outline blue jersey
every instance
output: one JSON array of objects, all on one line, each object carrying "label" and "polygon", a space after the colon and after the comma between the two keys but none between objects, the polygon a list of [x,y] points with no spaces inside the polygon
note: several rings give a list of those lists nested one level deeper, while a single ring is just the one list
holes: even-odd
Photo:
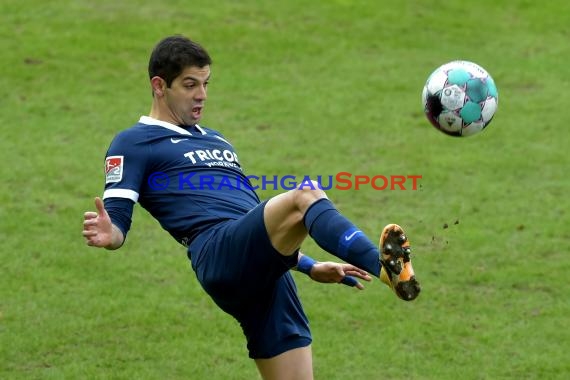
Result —
[{"label": "blue jersey", "polygon": [[[103,196],[105,203],[116,198],[129,199],[134,202],[138,202],[180,243],[187,246],[196,236],[206,229],[224,220],[239,218],[260,203],[259,198],[252,188],[250,182],[244,174],[233,146],[217,131],[197,125],[185,128],[144,116],[134,126],[118,134],[112,142],[107,153],[105,163],[105,191]],[[129,224],[133,206],[125,209],[128,214]]]},{"label": "blue jersey", "polygon": [[288,270],[297,264],[298,255],[282,256],[272,245],[264,223],[264,207],[244,173],[232,145],[218,132],[196,125],[185,128],[143,116],[134,126],[118,134],[109,147],[105,162],[105,206],[113,223],[122,230],[125,237],[131,222],[133,206],[137,201],[178,241],[189,248],[188,255],[201,285],[221,308],[239,321],[247,338],[251,358],[269,358],[295,348],[308,346],[312,341],[306,316],[298,299],[294,282]]}]

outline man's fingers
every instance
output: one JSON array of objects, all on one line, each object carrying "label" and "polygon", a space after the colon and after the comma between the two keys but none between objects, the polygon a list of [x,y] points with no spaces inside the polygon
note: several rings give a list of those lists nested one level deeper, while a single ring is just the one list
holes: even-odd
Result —
[{"label": "man's fingers", "polygon": [[350,276],[346,276],[342,278],[341,283],[346,285],[349,286],[355,286],[358,282],[354,277]]},{"label": "man's fingers", "polygon": [[345,276],[341,281],[341,283],[347,285],[347,286],[356,287],[356,288],[361,290],[364,288],[363,285],[358,282],[355,277],[349,276]]},{"label": "man's fingers", "polygon": [[87,238],[95,236],[99,233],[98,232],[94,230],[83,230],[82,233],[83,236]]},{"label": "man's fingers", "polygon": [[346,275],[353,276],[366,281],[371,281],[372,279],[370,275],[366,272],[359,269],[357,270],[345,270]]},{"label": "man's fingers", "polygon": [[88,227],[95,226],[97,224],[97,220],[95,219],[88,219],[83,222],[84,227]]},{"label": "man's fingers", "polygon": [[96,197],[95,200],[95,205],[99,214],[99,215],[103,216],[106,215],[106,211],[104,207],[104,204],[100,197]]},{"label": "man's fingers", "polygon": [[350,271],[355,273],[359,273],[363,275],[368,275],[368,272],[357,267],[349,264],[348,266],[343,269],[346,271]]},{"label": "man's fingers", "polygon": [[83,234],[86,240],[86,244],[89,246],[96,247],[101,247],[101,239],[97,232],[89,231],[83,231]]},{"label": "man's fingers", "polygon": [[91,212],[91,211],[89,212],[85,212],[84,215],[84,219],[93,219],[97,217],[99,215],[95,212]]}]

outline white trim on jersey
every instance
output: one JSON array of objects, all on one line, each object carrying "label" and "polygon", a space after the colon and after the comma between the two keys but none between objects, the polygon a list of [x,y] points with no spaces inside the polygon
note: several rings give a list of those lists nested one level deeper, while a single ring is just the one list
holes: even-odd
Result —
[{"label": "white trim on jersey", "polygon": [[191,135],[191,133],[184,129],[173,124],[163,121],[152,118],[148,116],[142,116],[139,120],[140,123],[148,125],[153,125],[160,126],[179,133],[182,134],[187,135]]},{"label": "white trim on jersey", "polygon": [[135,191],[128,189],[119,189],[113,188],[115,189],[109,189],[105,190],[103,195],[103,199],[110,198],[124,198],[129,199],[136,203],[137,202],[139,197],[139,193]]},{"label": "white trim on jersey", "polygon": [[206,135],[206,131],[201,128],[198,124],[195,124],[196,129],[200,131],[202,135]]},{"label": "white trim on jersey", "polygon": [[[180,127],[170,123],[163,121],[147,116],[141,116],[139,120],[139,124],[140,123],[148,125],[153,125],[160,126],[179,133],[185,135],[192,135],[190,132]],[[200,126],[196,124],[195,126],[198,131],[203,135],[207,133]]]}]

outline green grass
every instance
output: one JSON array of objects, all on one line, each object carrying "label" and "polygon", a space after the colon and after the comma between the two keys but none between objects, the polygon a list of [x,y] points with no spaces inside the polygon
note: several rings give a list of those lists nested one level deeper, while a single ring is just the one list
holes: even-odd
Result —
[{"label": "green grass", "polygon": [[[0,113],[2,119],[0,211],[0,379],[257,379],[254,363],[248,359],[240,327],[215,306],[198,284],[183,251],[146,212],[137,207],[126,246],[114,253],[86,248],[80,234],[83,211],[93,209],[92,198],[103,193],[102,161],[111,138],[150,110],[150,93],[145,72],[150,48],[165,35],[181,32],[203,43],[215,59],[204,124],[222,131],[234,144],[248,173],[259,175],[326,175],[344,171],[360,174],[422,174],[418,191],[330,190],[328,196],[374,240],[384,224],[396,221],[407,228],[415,248],[414,266],[423,286],[423,294],[413,303],[402,303],[376,280],[361,293],[335,285],[319,285],[296,273],[299,292],[311,321],[316,379],[564,379],[570,371],[568,317],[570,226],[568,132],[570,69],[570,3],[560,0],[539,3],[519,0],[504,4],[485,0],[469,6],[463,1],[241,1],[188,2],[70,1],[4,0],[0,6],[2,62]],[[501,93],[498,115],[484,133],[467,139],[452,139],[431,128],[420,110],[420,91],[429,73],[443,62],[460,58],[478,62],[492,74]],[[303,249],[321,260],[331,259],[310,240]],[[263,199],[276,192],[260,191]]]}]

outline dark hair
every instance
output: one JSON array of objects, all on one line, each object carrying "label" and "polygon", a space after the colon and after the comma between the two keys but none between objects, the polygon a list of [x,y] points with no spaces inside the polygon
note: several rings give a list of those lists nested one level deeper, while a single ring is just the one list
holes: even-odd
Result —
[{"label": "dark hair", "polygon": [[148,67],[149,77],[159,76],[164,80],[169,88],[173,81],[185,68],[190,66],[203,67],[211,64],[211,59],[206,50],[197,43],[181,35],[174,35],[163,39],[156,45],[151,54]]}]

